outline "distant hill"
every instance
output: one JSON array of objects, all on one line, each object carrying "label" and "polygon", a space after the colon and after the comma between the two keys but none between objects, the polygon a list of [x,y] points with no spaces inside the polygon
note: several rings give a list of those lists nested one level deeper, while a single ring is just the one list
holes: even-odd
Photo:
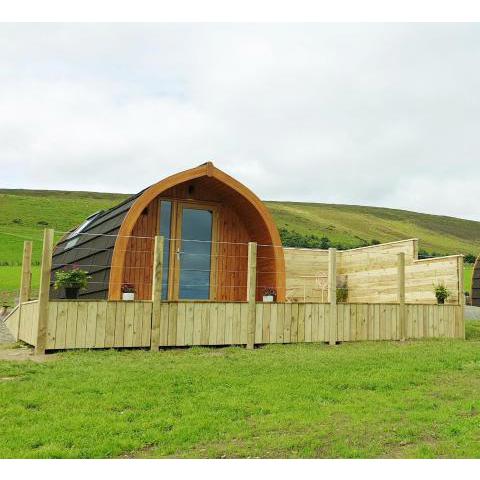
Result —
[{"label": "distant hill", "polygon": [[[313,203],[269,202],[265,203],[271,211],[280,229],[306,236],[327,237],[331,243],[348,248],[355,247],[374,242],[385,242],[416,237],[420,239],[420,248],[431,254],[480,253],[480,222],[392,209],[372,207]],[[23,239],[34,239],[34,260],[39,261],[42,230],[45,226],[53,227],[57,232],[64,232],[77,225],[89,215],[99,210],[107,209],[126,198],[127,194],[117,194],[93,192],[34,190],[16,190],[0,189],[0,265],[13,264],[21,261]]]},{"label": "distant hill", "polygon": [[478,255],[480,251],[480,222],[451,217],[426,214],[394,209],[361,206],[314,203],[266,202],[272,213],[279,228],[294,230],[304,235],[313,233],[319,236],[326,236],[335,244],[341,244],[347,247],[354,247],[374,241],[387,242],[410,238],[420,238],[420,248],[431,254],[444,255],[460,253]]},{"label": "distant hill", "polygon": [[53,228],[58,232],[57,236],[82,222],[90,214],[103,209],[107,209],[125,199],[128,195],[92,192],[86,192],[43,190],[16,190],[0,189],[0,265],[21,263],[23,239],[34,239],[34,261],[38,261],[40,257],[42,232],[46,226]]}]

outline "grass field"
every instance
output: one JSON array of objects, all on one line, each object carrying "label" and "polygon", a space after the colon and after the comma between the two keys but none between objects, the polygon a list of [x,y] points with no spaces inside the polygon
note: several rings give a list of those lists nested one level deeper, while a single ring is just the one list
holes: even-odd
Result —
[{"label": "grass field", "polygon": [[333,347],[318,344],[272,345],[251,352],[238,347],[216,349],[206,348],[177,349],[155,353],[144,351],[90,351],[63,353],[55,360],[40,364],[29,362],[0,362],[1,458],[22,457],[147,457],[378,458],[444,457],[449,458],[480,458],[480,324],[470,323],[467,332],[469,340],[438,340],[407,342],[352,343]]}]

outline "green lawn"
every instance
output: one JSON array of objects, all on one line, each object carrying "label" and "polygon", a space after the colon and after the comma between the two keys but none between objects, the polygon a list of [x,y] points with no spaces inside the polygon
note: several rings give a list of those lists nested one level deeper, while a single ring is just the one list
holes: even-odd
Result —
[{"label": "green lawn", "polygon": [[61,353],[57,360],[40,364],[29,362],[0,362],[0,457],[273,457],[341,458],[388,457],[480,457],[480,324],[470,323],[467,330],[468,340],[439,340],[407,342],[352,343],[333,347],[318,344],[272,345],[251,352],[241,348],[204,348],[178,349],[155,353],[144,351],[92,351]]},{"label": "green lawn", "polygon": [[473,264],[465,264],[464,269],[464,290],[470,292],[471,290],[472,276],[473,268]]}]

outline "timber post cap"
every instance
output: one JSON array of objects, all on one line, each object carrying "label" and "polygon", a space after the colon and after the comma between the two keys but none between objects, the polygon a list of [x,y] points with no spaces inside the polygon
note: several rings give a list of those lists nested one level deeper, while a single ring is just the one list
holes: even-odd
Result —
[{"label": "timber post cap", "polygon": [[206,170],[206,174],[208,177],[212,177],[213,175],[214,166],[213,162],[209,161],[202,164],[203,167],[204,165]]}]

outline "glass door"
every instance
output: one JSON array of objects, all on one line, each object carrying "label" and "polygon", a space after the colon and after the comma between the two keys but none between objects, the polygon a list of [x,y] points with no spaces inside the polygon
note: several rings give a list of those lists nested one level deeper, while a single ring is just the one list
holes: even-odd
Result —
[{"label": "glass door", "polygon": [[178,220],[180,233],[176,252],[178,273],[177,277],[178,285],[178,300],[210,300],[212,290],[212,249],[214,214],[213,210],[194,205],[180,204]]},{"label": "glass door", "polygon": [[215,299],[216,267],[216,238],[218,211],[218,205],[160,198],[159,233],[164,236],[163,280],[162,285],[162,299],[171,301],[182,300],[211,300]]}]

